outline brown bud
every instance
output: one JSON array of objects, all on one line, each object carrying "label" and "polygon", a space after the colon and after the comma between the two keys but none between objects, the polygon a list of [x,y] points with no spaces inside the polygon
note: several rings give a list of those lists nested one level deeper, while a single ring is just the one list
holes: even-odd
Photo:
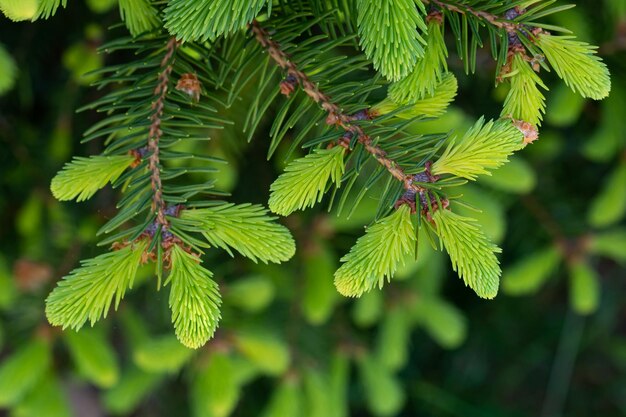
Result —
[{"label": "brown bud", "polygon": [[200,82],[198,78],[195,74],[190,73],[182,74],[176,86],[176,90],[180,91],[186,94],[192,98],[195,102],[199,101],[202,88]]}]

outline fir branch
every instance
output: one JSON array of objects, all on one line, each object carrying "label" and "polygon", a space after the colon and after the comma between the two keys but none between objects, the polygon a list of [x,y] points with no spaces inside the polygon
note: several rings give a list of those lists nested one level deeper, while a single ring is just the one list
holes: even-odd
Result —
[{"label": "fir branch", "polygon": [[169,303],[172,313],[172,322],[174,326],[176,335],[180,342],[190,348],[196,349],[205,344],[213,335],[220,319],[220,311],[221,299],[217,285],[212,279],[212,273],[201,266],[197,257],[187,252],[180,245],[174,245],[171,250],[171,271],[164,285],[171,284]]},{"label": "fir branch", "polygon": [[347,150],[342,146],[336,146],[330,149],[317,149],[303,158],[296,159],[287,166],[284,173],[270,186],[271,193],[269,201],[269,208],[275,213],[286,216],[297,210],[302,210],[321,201],[329,179],[339,188],[344,170],[344,156]]},{"label": "fir branch", "polygon": [[114,308],[117,309],[121,300],[124,296],[126,289],[131,288],[138,268],[142,261],[147,245],[147,241],[140,240],[119,250],[109,252],[88,260],[82,261],[81,267],[74,270],[60,281],[57,286],[46,299],[46,316],[51,324],[65,328],[69,327],[76,330],[80,329],[87,320],[92,326],[101,317],[106,317],[111,304],[115,300]]},{"label": "fir branch", "polygon": [[460,216],[448,210],[437,210],[432,217],[435,227],[441,243],[448,253],[454,269],[469,287],[473,289],[479,297],[491,299],[495,297],[498,291],[499,281],[501,270],[495,254],[502,250],[490,242],[476,223],[475,219]]},{"label": "fir branch", "polygon": [[471,180],[475,180],[478,175],[490,173],[486,169],[494,169],[504,164],[513,152],[524,147],[524,136],[511,120],[504,119],[485,123],[481,117],[469,131],[459,140],[452,139],[445,151],[432,166],[433,175],[450,174]]},{"label": "fir branch", "polygon": [[251,29],[260,45],[266,49],[270,57],[275,61],[278,66],[287,72],[287,80],[292,79],[299,83],[302,89],[312,100],[320,105],[328,114],[326,124],[339,126],[352,136],[356,137],[358,141],[393,177],[402,182],[405,189],[418,193],[424,191],[423,187],[413,184],[413,176],[405,174],[402,168],[393,160],[388,158],[385,151],[372,143],[372,139],[368,136],[360,125],[354,123],[354,117],[343,113],[338,105],[331,101],[330,97],[321,91],[298,67],[282,49],[278,43],[271,39],[269,34],[256,20],[251,23]]},{"label": "fir branch", "polygon": [[295,254],[295,243],[288,229],[281,225],[274,222],[275,218],[268,216],[267,210],[259,205],[243,204],[239,205],[229,204],[223,204],[204,208],[183,210],[180,216],[181,222],[188,222],[187,229],[195,232],[198,231],[203,235],[210,245],[224,249],[232,256],[231,248],[254,261],[271,262],[280,263],[288,260]]},{"label": "fir branch", "polygon": [[75,199],[80,202],[91,198],[96,192],[107,184],[116,180],[136,159],[131,155],[116,155],[114,156],[92,156],[88,158],[82,157],[75,157],[73,161],[66,164],[63,168],[53,179],[51,183],[51,191],[55,198],[62,201]]},{"label": "fir branch", "polygon": [[151,185],[153,193],[152,202],[152,210],[156,215],[156,219],[157,223],[163,226],[168,226],[168,221],[165,216],[166,204],[163,198],[163,192],[159,154],[159,141],[163,133],[161,129],[161,120],[170,81],[170,75],[173,69],[173,56],[180,43],[175,38],[171,38],[168,42],[166,48],[166,52],[161,61],[161,71],[158,78],[158,83],[154,91],[156,98],[151,107],[153,112],[150,118],[151,122],[149,130],[148,143],[148,149],[151,154],[149,158],[149,169],[151,173]]},{"label": "fir branch", "polygon": [[382,219],[366,230],[366,234],[359,238],[348,254],[340,260],[345,263],[335,272],[335,286],[342,295],[353,297],[357,297],[377,286],[381,289],[386,279],[390,280],[399,264],[414,248],[416,238],[415,228],[411,219],[411,209],[408,204],[403,204],[394,213]]}]

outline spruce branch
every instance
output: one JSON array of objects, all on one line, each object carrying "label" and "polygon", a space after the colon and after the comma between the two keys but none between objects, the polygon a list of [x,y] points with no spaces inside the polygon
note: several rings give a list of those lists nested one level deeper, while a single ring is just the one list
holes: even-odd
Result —
[{"label": "spruce branch", "polygon": [[153,93],[157,97],[151,107],[153,111],[149,130],[148,143],[148,149],[151,154],[149,158],[149,169],[151,173],[151,185],[153,193],[152,200],[152,210],[156,215],[156,219],[157,223],[163,226],[168,226],[169,223],[165,215],[166,204],[163,198],[163,192],[159,154],[159,141],[163,133],[161,129],[161,119],[169,86],[170,78],[173,68],[173,57],[179,45],[178,41],[172,37],[168,42],[166,48],[166,52],[161,61],[161,71],[158,77],[158,83]]},{"label": "spruce branch", "polygon": [[92,156],[88,158],[82,157],[75,157],[73,161],[66,164],[63,168],[53,179],[51,183],[51,191],[55,198],[62,201],[71,200],[75,198],[78,202],[86,200],[90,198],[99,190],[109,183],[113,183],[125,170],[133,164],[135,157],[131,155],[115,155],[113,156]]},{"label": "spruce branch", "polygon": [[435,226],[435,230],[440,239],[441,244],[449,254],[453,268],[470,288],[474,290],[479,297],[491,299],[495,297],[498,291],[499,281],[501,270],[495,254],[501,252],[500,248],[490,242],[476,223],[475,219],[461,216],[448,210],[437,210],[432,217]]},{"label": "spruce branch", "polygon": [[558,75],[572,90],[586,97],[598,100],[607,97],[611,88],[610,74],[605,64],[596,54],[596,47],[577,40],[572,36],[557,36],[541,31],[535,39],[536,44],[544,53],[547,59]]},{"label": "spruce branch", "polygon": [[359,238],[348,254],[340,260],[345,263],[335,272],[335,286],[342,295],[353,297],[358,297],[377,286],[381,289],[386,280],[390,280],[398,266],[402,261],[414,248],[416,238],[415,233],[415,227],[411,219],[411,207],[407,204],[403,204],[395,212],[368,228],[364,236]]},{"label": "spruce branch", "polygon": [[[435,87],[432,94],[426,93],[418,99],[414,97],[413,99],[398,97],[401,101],[397,101],[395,96],[390,88],[388,97],[384,100],[372,107],[372,113],[377,114],[384,115],[395,111],[394,117],[405,119],[413,119],[420,116],[431,117],[438,117],[444,114],[446,110],[457,94],[458,84],[456,77],[449,72],[442,75],[442,79]],[[412,76],[410,76],[400,82],[403,82]]]},{"label": "spruce branch", "polygon": [[210,245],[224,249],[232,256],[231,248],[254,261],[271,262],[280,263],[288,260],[295,254],[295,243],[288,229],[274,221],[275,217],[268,216],[267,210],[260,205],[242,204],[238,205],[230,204],[221,204],[214,206],[196,209],[187,209],[182,211],[179,218],[173,222],[191,232],[200,232]]},{"label": "spruce branch", "polygon": [[509,55],[509,61],[510,72],[502,76],[510,81],[510,89],[505,100],[501,116],[508,116],[518,119],[523,120],[536,126],[541,124],[542,114],[545,113],[545,98],[538,86],[548,91],[548,88],[541,79],[528,62],[527,58],[523,52],[514,52]]},{"label": "spruce branch", "polygon": [[301,210],[311,207],[322,200],[329,180],[339,188],[345,168],[344,163],[344,156],[347,150],[342,146],[336,146],[330,149],[316,149],[311,153],[290,163],[285,169],[284,173],[271,185],[271,193],[269,201],[269,207],[275,213],[286,216],[297,210]]},{"label": "spruce branch", "polygon": [[[355,117],[342,112],[341,108],[314,84],[305,73],[301,71],[298,67],[282,49],[278,43],[272,39],[268,31],[255,20],[251,25],[251,29],[260,45],[267,50],[269,55],[279,67],[286,71],[287,75],[286,79],[281,85],[281,89],[284,90],[285,83],[289,83],[292,87],[286,90],[292,92],[294,83],[298,83],[306,94],[329,114],[325,122],[330,125],[335,125],[341,128],[348,134],[355,137],[368,153],[374,157],[392,176],[401,182],[406,190],[411,190],[417,193],[424,192],[424,188],[413,183],[413,176],[405,173],[398,163],[388,157],[383,149],[375,145],[360,125],[354,123]],[[366,112],[366,117],[372,118],[375,116]]]},{"label": "spruce branch", "polygon": [[94,258],[83,261],[81,267],[74,270],[61,280],[46,300],[46,316],[51,324],[65,328],[69,327],[76,330],[80,329],[88,320],[92,326],[99,318],[106,317],[112,301],[116,310],[127,289],[131,288],[139,265],[143,262],[148,244],[147,240],[141,240],[117,250],[100,255]]},{"label": "spruce branch", "polygon": [[490,173],[486,169],[495,169],[508,161],[508,156],[525,146],[524,136],[516,126],[510,120],[504,119],[486,122],[481,118],[475,124],[460,140],[453,139],[440,157],[432,166],[433,175],[450,174],[471,180],[475,180],[478,175]]},{"label": "spruce branch", "polygon": [[447,59],[448,55],[443,32],[443,19],[440,13],[429,15],[428,22],[428,28],[427,43],[423,57],[417,60],[417,63],[411,73],[405,78],[392,84],[389,89],[389,96],[394,102],[399,103],[407,104],[415,102],[429,96],[433,96],[438,85],[442,82],[443,78],[447,72]]},{"label": "spruce branch", "polygon": [[172,322],[174,326],[176,335],[180,342],[190,348],[196,349],[205,344],[213,335],[221,316],[220,311],[221,299],[218,286],[212,279],[213,273],[201,266],[198,258],[193,254],[189,253],[179,245],[174,245],[171,250],[171,271],[164,285],[171,284],[169,303],[172,313]]},{"label": "spruce branch", "polygon": [[410,72],[417,60],[424,56],[424,46],[426,42],[417,29],[425,33],[427,29],[423,16],[425,9],[420,0],[357,0],[356,5],[358,13],[358,18],[357,22],[361,46],[367,57],[372,59],[375,69],[388,79],[392,81],[398,81],[405,77]]}]

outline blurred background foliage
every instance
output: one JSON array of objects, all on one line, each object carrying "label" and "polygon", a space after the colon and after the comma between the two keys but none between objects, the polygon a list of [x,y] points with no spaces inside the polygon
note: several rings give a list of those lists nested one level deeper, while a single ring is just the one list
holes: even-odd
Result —
[{"label": "blurred background foliage", "polygon": [[[100,96],[83,74],[122,57],[97,55],[96,50],[120,18],[115,0],[74,1],[47,22],[15,23],[0,17],[0,278],[0,412],[14,417],[181,416],[210,417],[242,416],[289,417],[388,416],[626,416],[626,241],[626,87],[626,1],[576,1],[579,7],[556,15],[557,23],[572,29],[582,39],[598,45],[611,71],[613,85],[610,97],[602,102],[584,101],[560,83],[553,82],[541,138],[492,175],[458,189],[474,207],[455,207],[479,219],[489,236],[504,248],[501,294],[493,301],[480,300],[453,275],[447,259],[424,243],[419,246],[417,261],[410,261],[383,292],[375,291],[357,300],[344,300],[335,291],[332,277],[341,254],[346,253],[375,213],[377,201],[367,197],[348,219],[318,208],[283,219],[297,240],[298,254],[285,265],[259,265],[218,252],[210,262],[224,294],[223,321],[214,339],[198,352],[182,347],[171,333],[167,297],[152,295],[152,271],[146,270],[116,314],[78,333],[53,329],[46,323],[43,300],[58,278],[68,273],[80,259],[97,255],[95,231],[115,213],[113,190],[107,189],[85,204],[56,202],[49,192],[49,180],[72,155],[97,154],[100,143],[80,144],[81,133],[101,117],[93,112],[75,113],[75,109]],[[267,202],[269,186],[283,167],[289,141],[269,164],[265,159],[268,143],[259,133],[249,145],[236,125],[244,112],[234,106],[226,116],[236,124],[213,135],[210,152],[231,162],[218,175],[218,186],[233,193],[232,201]],[[458,100],[441,120],[416,123],[415,132],[463,130],[482,114],[497,115],[507,91],[492,88],[493,64],[483,49],[476,75],[464,76],[462,63],[453,58],[450,66],[461,82]]]}]

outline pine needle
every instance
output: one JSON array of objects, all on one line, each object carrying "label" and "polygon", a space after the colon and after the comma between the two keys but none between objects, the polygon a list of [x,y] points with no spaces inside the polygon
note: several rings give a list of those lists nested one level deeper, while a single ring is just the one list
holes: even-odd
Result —
[{"label": "pine needle", "polygon": [[212,279],[212,273],[200,265],[197,257],[185,251],[179,245],[172,246],[171,256],[172,268],[165,285],[171,284],[169,303],[172,313],[172,320],[177,338],[184,345],[190,348],[196,349],[204,345],[213,335],[220,319],[220,310],[221,300],[217,284]]},{"label": "pine needle", "polygon": [[433,215],[436,231],[451,260],[453,268],[470,288],[474,290],[479,297],[491,299],[497,295],[501,270],[495,254],[501,252],[500,248],[490,242],[479,227],[474,219],[460,216],[448,210],[438,210]]},{"label": "pine needle", "polygon": [[403,262],[407,255],[415,249],[415,228],[411,220],[411,213],[408,205],[402,205],[399,209],[367,229],[365,235],[359,238],[348,254],[340,260],[345,263],[335,272],[335,285],[340,293],[345,296],[357,297],[377,286],[381,289],[385,282],[385,279],[390,280],[400,262]]}]

